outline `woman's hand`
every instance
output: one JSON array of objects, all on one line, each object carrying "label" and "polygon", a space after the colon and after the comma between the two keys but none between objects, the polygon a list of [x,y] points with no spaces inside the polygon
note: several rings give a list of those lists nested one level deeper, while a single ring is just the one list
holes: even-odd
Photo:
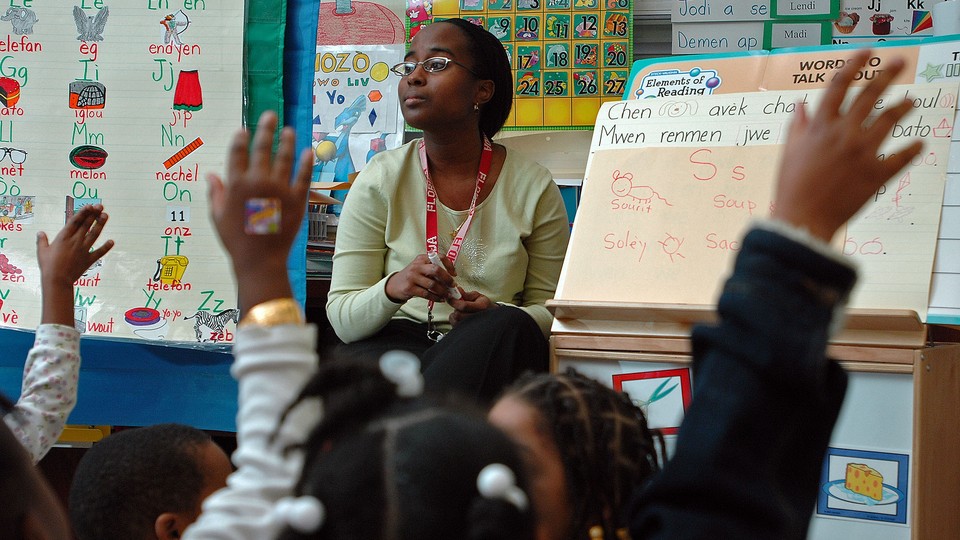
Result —
[{"label": "woman's hand", "polygon": [[449,321],[452,326],[455,326],[471,315],[478,312],[493,308],[500,307],[496,303],[492,301],[486,296],[476,291],[461,291],[461,299],[449,299],[448,303],[454,310],[449,317]]},{"label": "woman's hand", "polygon": [[905,65],[901,59],[892,60],[857,96],[846,111],[841,111],[841,105],[854,78],[871,54],[868,49],[857,52],[837,74],[826,91],[816,113],[810,118],[802,106],[798,106],[790,127],[779,174],[779,179],[772,217],[807,230],[812,234],[828,242],[839,228],[889,179],[920,153],[923,144],[918,140],[880,160],[878,156],[879,146],[886,140],[893,127],[911,108],[910,100],[887,106],[877,118],[869,118],[879,97]]},{"label": "woman's hand", "polygon": [[225,181],[215,174],[208,175],[210,212],[218,235],[230,257],[238,283],[241,308],[248,308],[270,299],[291,296],[286,265],[291,246],[301,226],[306,207],[312,166],[312,152],[307,148],[299,155],[296,178],[290,183],[295,163],[295,132],[288,126],[281,131],[278,149],[274,157],[272,149],[278,118],[273,111],[261,114],[253,141],[252,150],[248,150],[250,134],[244,128],[235,135],[228,151]]},{"label": "woman's hand", "polygon": [[442,257],[445,267],[441,268],[432,263],[426,254],[420,254],[403,269],[390,277],[386,284],[386,293],[389,299],[396,303],[404,303],[412,298],[423,298],[437,302],[446,301],[449,296],[449,288],[454,286],[456,272],[450,265],[446,257]]}]

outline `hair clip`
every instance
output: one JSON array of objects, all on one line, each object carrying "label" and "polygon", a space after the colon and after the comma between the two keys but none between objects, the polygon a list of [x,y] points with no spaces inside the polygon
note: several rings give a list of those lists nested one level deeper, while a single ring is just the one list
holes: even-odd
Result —
[{"label": "hair clip", "polygon": [[316,498],[312,496],[302,496],[298,497],[285,497],[278,500],[275,504],[272,513],[275,520],[287,525],[299,533],[311,533],[317,531],[323,523],[325,516],[325,510],[323,504]]},{"label": "hair clip", "polygon": [[404,351],[395,350],[386,352],[379,360],[379,367],[384,377],[394,383],[397,387],[397,395],[401,397],[415,397],[423,393],[424,381],[420,371],[420,361],[414,354]]},{"label": "hair clip", "polygon": [[516,485],[516,479],[512,470],[504,464],[494,463],[488,465],[481,470],[477,478],[477,488],[481,495],[487,498],[497,498],[502,499],[512,504],[523,513],[528,507],[528,499],[524,491]]}]

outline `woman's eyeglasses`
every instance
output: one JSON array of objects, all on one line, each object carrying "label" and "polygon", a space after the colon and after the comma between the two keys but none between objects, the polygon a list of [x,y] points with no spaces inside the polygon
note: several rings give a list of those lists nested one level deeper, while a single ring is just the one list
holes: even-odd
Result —
[{"label": "woman's eyeglasses", "polygon": [[408,76],[413,73],[418,65],[422,66],[423,70],[429,73],[435,73],[443,70],[447,68],[450,63],[455,64],[463,68],[475,76],[481,78],[475,72],[465,65],[449,58],[443,57],[433,57],[417,62],[408,61],[399,63],[389,69],[394,73],[402,77]]},{"label": "woman's eyeglasses", "polygon": [[21,164],[25,162],[27,156],[27,152],[19,149],[12,148],[6,147],[2,147],[0,150],[0,161],[2,161],[9,156],[10,160],[15,164]]}]

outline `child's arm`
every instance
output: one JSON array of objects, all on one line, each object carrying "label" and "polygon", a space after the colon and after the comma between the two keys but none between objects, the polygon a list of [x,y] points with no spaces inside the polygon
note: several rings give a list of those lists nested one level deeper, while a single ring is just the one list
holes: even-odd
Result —
[{"label": "child's arm", "polygon": [[[197,521],[187,529],[183,539],[218,538],[243,539],[275,538],[286,524],[276,518],[276,501],[291,494],[301,470],[301,452],[287,449],[303,440],[318,420],[318,407],[298,407],[280,427],[279,418],[317,367],[315,326],[304,324],[301,310],[292,297],[286,263],[293,240],[300,228],[306,208],[312,160],[310,150],[304,151],[297,162],[294,155],[295,139],[292,128],[283,128],[276,156],[272,155],[271,147],[278,120],[274,113],[263,113],[258,124],[250,152],[246,130],[235,136],[228,155],[226,181],[210,176],[210,210],[219,237],[230,258],[237,281],[242,315],[233,349],[235,360],[230,372],[239,382],[239,407],[237,419],[238,448],[231,458],[238,469],[228,478],[228,486],[207,498]],[[251,216],[252,210],[269,214],[267,221],[257,221]],[[298,171],[292,183],[291,178],[295,164]]]},{"label": "child's arm", "polygon": [[20,398],[15,407],[16,413],[8,417],[7,424],[28,451],[35,462],[39,461],[60,436],[67,418],[75,405],[80,362],[79,349],[79,332],[73,327],[73,283],[82,276],[83,272],[113,247],[113,241],[108,241],[96,250],[90,251],[108,219],[101,205],[85,207],[75,214],[50,244],[44,232],[37,233],[37,253],[41,274],[42,313],[33,348],[29,351],[25,364]]}]

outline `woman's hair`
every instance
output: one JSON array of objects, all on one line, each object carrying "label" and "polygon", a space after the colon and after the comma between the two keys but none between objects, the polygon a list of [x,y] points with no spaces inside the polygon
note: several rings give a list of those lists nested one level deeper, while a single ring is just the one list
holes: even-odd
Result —
[{"label": "woman's hair", "polygon": [[504,465],[516,474],[518,487],[526,492],[521,460],[515,447],[503,433],[487,423],[479,411],[422,397],[398,397],[398,386],[381,373],[375,362],[332,361],[322,365],[290,409],[309,398],[320,397],[324,416],[304,443],[304,468],[295,490],[297,496],[311,495],[321,502],[325,516],[316,533],[300,533],[289,527],[279,538],[286,540],[307,538],[349,540],[395,539],[400,540],[460,540],[533,539],[534,518],[529,506],[521,508],[501,498],[486,498],[478,492],[477,479],[482,469],[495,462]]},{"label": "woman's hair", "polygon": [[454,18],[441,21],[441,23],[453,24],[462,30],[470,44],[469,51],[472,59],[473,71],[482,79],[492,80],[495,86],[493,96],[486,104],[481,105],[479,122],[480,130],[491,139],[503,126],[510,112],[513,101],[513,79],[510,63],[502,43],[494,36],[483,28],[463,19]]},{"label": "woman's hair", "polygon": [[563,374],[525,374],[504,391],[503,397],[516,399],[533,407],[540,413],[539,429],[554,441],[562,458],[571,509],[571,538],[597,538],[589,533],[591,527],[602,526],[604,539],[618,539],[617,531],[627,526],[622,514],[635,488],[643,484],[660,468],[655,441],[663,448],[663,437],[658,431],[649,429],[644,414],[626,395],[568,368]]}]

